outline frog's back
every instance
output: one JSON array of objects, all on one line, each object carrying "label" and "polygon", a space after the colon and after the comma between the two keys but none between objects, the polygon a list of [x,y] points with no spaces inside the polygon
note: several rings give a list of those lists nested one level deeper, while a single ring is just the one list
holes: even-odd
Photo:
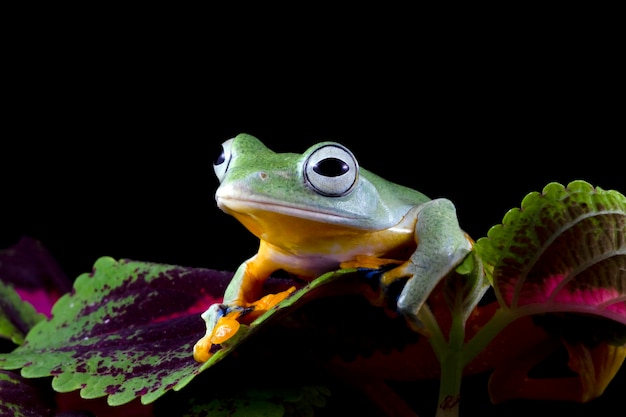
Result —
[{"label": "frog's back", "polygon": [[394,201],[411,207],[423,204],[431,200],[431,199],[422,193],[409,187],[394,183],[383,178],[365,169],[361,168],[361,174],[369,181],[373,184],[380,194],[382,199],[388,201]]}]

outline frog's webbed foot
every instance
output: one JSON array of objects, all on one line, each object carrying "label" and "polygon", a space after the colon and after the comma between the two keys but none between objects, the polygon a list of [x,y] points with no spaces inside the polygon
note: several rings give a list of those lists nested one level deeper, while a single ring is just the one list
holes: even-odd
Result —
[{"label": "frog's webbed foot", "polygon": [[206,334],[195,344],[193,353],[195,361],[202,362],[206,362],[211,356],[212,346],[220,344],[234,336],[241,325],[237,320],[245,310],[245,308],[236,306],[231,306],[224,304],[212,304],[201,316],[206,324]]},{"label": "frog's webbed foot", "polygon": [[279,303],[295,291],[295,287],[292,287],[287,290],[274,294],[269,294],[252,303],[248,303],[216,304],[211,305],[201,316],[204,320],[206,324],[206,334],[195,344],[193,354],[196,361],[201,362],[205,362],[211,357],[213,345],[219,345],[230,339],[236,334],[240,327],[239,319],[252,313],[255,318]]},{"label": "frog's webbed foot", "polygon": [[422,307],[430,294],[439,282],[453,270],[472,251],[472,240],[460,229],[454,205],[448,199],[436,199],[418,207],[415,235],[417,246],[415,251],[408,260],[401,265],[385,273],[381,280],[382,286],[388,287],[400,280],[407,280],[397,300],[397,310],[406,317],[409,324],[414,330],[423,333],[428,333],[418,316]]}]

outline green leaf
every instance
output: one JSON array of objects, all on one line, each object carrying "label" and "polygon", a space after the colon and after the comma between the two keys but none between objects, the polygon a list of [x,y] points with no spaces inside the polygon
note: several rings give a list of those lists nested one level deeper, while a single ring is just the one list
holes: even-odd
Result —
[{"label": "green leaf", "polygon": [[14,289],[0,281],[0,338],[5,338],[10,340],[17,344],[21,344],[27,332],[40,321],[45,319],[45,316],[36,312],[34,308],[30,303],[23,301]]},{"label": "green leaf", "polygon": [[53,317],[36,325],[27,336],[25,343],[10,354],[0,355],[0,367],[7,369],[22,368],[22,375],[29,378],[53,376],[53,388],[61,393],[79,389],[83,398],[95,398],[108,395],[109,405],[125,404],[140,395],[145,403],[152,401],[167,391],[184,385],[198,373],[203,365],[195,362],[191,354],[194,343],[204,333],[204,325],[198,314],[209,304],[218,301],[232,274],[207,270],[129,261],[116,261],[107,257],[97,260],[92,273],[84,274],[77,278],[72,292],[59,299],[52,311]]},{"label": "green leaf", "polygon": [[[72,292],[62,297],[54,306],[51,320],[41,322],[27,335],[25,343],[10,354],[0,355],[0,367],[4,369],[22,369],[22,376],[32,378],[53,376],[52,385],[56,391],[67,392],[80,389],[82,398],[96,398],[106,396],[109,405],[122,405],[140,396],[143,404],[150,403],[168,391],[181,389],[202,371],[215,365],[253,335],[272,318],[284,317],[287,310],[299,302],[316,297],[326,287],[352,272],[348,270],[327,274],[315,280],[249,325],[242,325],[242,330],[203,364],[195,362],[192,355],[194,343],[204,335],[205,329],[200,313],[213,303],[220,302],[224,289],[232,277],[232,273],[202,269],[124,260],[118,262],[105,256],[96,262],[92,273],[84,274],[77,278]],[[294,283],[269,279],[269,290],[275,292]],[[333,291],[340,291],[341,286],[332,285]]]},{"label": "green leaf", "polygon": [[490,229],[488,237],[479,239],[474,247],[485,263],[490,264],[489,271],[498,299],[503,306],[530,314],[552,312],[570,312],[587,313],[626,323],[626,197],[616,191],[609,191],[593,187],[585,181],[573,181],[566,187],[556,183],[547,184],[542,193],[534,192],[525,197],[520,208],[509,210],[501,224]]}]

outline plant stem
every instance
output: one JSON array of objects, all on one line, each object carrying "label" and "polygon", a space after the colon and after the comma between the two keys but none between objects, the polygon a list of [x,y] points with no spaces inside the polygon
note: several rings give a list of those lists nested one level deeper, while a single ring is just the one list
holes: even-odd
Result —
[{"label": "plant stem", "polygon": [[523,315],[521,311],[509,309],[510,308],[500,307],[494,314],[490,320],[475,334],[473,338],[466,343],[463,349],[463,366],[467,365],[470,362],[481,352],[485,349],[490,342],[496,337],[498,333],[514,321]]},{"label": "plant stem", "polygon": [[457,417],[459,412],[460,394],[463,370],[465,365],[464,360],[464,354],[465,323],[463,315],[460,310],[452,314],[452,320],[448,344],[445,349],[444,354],[440,356],[441,376],[440,381],[438,407],[436,417]]},{"label": "plant stem", "polygon": [[429,342],[438,360],[441,362],[443,356],[447,349],[447,343],[436,318],[433,314],[428,305],[424,305],[420,311],[420,319],[430,334],[429,338]]},{"label": "plant stem", "polygon": [[462,356],[461,352],[450,348],[441,361],[441,374],[439,390],[439,396],[436,417],[458,417],[463,366],[462,363]]}]

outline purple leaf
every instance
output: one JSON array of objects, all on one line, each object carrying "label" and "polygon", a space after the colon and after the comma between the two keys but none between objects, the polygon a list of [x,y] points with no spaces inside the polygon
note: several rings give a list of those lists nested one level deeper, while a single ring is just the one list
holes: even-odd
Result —
[{"label": "purple leaf", "polygon": [[107,257],[98,260],[92,273],[81,275],[76,281],[72,292],[62,297],[53,308],[51,320],[40,323],[29,333],[24,344],[10,354],[0,356],[0,366],[8,370],[23,367],[22,376],[31,377],[54,376],[53,388],[61,393],[79,389],[83,398],[95,398],[109,395],[109,404],[122,404],[140,396],[148,402],[179,385],[184,385],[201,370],[202,365],[194,361],[192,354],[193,345],[204,333],[204,323],[198,314],[211,304],[219,301],[233,273],[123,260],[119,262]]}]

